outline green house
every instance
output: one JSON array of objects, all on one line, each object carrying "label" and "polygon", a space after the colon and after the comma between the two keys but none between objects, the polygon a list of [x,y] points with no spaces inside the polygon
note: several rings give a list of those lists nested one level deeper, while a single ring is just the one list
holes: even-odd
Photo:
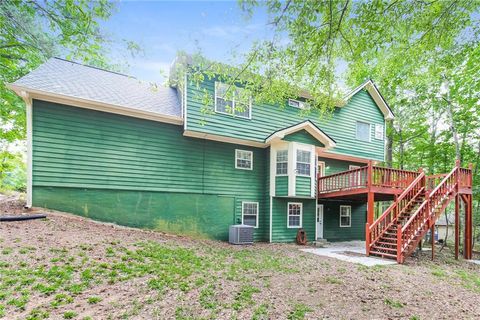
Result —
[{"label": "green house", "polygon": [[[167,232],[227,240],[229,225],[241,223],[254,226],[256,241],[293,242],[300,227],[305,230],[309,241],[321,238],[331,241],[365,239],[365,225],[367,221],[367,199],[363,197],[337,197],[321,196],[325,181],[320,184],[318,178],[350,170],[349,183],[361,180],[365,183],[364,169],[385,159],[385,123],[394,115],[371,80],[349,93],[342,108],[337,106],[330,117],[321,117],[313,111],[305,115],[304,104],[293,97],[281,105],[257,104],[251,101],[241,108],[235,108],[235,97],[224,96],[225,84],[207,78],[198,86],[192,84],[188,77],[176,87],[155,87],[128,76],[60,59],[54,57],[29,74],[8,86],[27,101],[28,175],[27,205],[65,211],[95,219],[130,226],[155,229]],[[206,106],[203,97],[207,91],[214,103]]]}]

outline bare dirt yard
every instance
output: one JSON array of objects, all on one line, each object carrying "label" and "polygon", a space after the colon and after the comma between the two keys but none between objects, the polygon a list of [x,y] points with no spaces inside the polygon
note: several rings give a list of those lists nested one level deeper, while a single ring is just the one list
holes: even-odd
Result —
[{"label": "bare dirt yard", "polygon": [[[403,265],[367,267],[303,252],[294,244],[256,244],[252,246],[232,246],[223,242],[193,239],[99,223],[67,214],[48,212],[48,219],[19,222],[0,222],[0,317],[9,319],[264,319],[480,319],[480,266],[464,261],[454,261],[452,252],[446,248],[433,263],[426,253],[410,259]],[[22,212],[21,204],[12,200],[0,206],[0,215]]]}]

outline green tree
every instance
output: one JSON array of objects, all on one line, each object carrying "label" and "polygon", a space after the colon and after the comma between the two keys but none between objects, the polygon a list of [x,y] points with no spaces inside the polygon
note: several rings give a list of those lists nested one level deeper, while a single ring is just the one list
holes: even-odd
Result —
[{"label": "green tree", "polygon": [[[114,11],[115,7],[113,2],[105,0],[92,1],[82,0],[51,0],[47,1],[15,0],[1,0],[0,5],[0,144],[2,152],[3,169],[10,167],[9,162],[18,160],[17,156],[9,153],[7,145],[25,138],[25,107],[23,101],[13,92],[6,88],[6,84],[14,81],[31,71],[49,58],[57,55],[96,66],[111,69],[119,69],[120,65],[113,65],[108,60],[108,50],[111,40],[104,36],[100,27],[100,22],[109,18]],[[138,46],[132,42],[126,42],[127,50],[134,51],[138,50]],[[1,168],[0,177],[6,173]]]}]

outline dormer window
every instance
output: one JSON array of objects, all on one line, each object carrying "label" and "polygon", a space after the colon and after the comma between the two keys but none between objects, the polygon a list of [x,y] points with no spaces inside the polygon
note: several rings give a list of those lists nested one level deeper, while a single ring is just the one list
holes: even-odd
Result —
[{"label": "dormer window", "polygon": [[215,112],[234,116],[249,119],[251,119],[251,98],[246,90],[235,86],[219,82],[215,82]]},{"label": "dormer window", "polygon": [[298,100],[292,99],[288,99],[288,105],[292,107],[300,109],[304,109],[308,108],[308,104],[307,104],[304,102]]}]

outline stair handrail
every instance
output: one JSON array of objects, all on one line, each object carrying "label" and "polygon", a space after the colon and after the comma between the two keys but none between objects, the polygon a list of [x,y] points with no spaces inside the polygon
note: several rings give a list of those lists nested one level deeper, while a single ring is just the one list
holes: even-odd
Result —
[{"label": "stair handrail", "polygon": [[[367,227],[368,236],[367,234],[368,243],[368,247],[374,244],[385,230],[393,223],[398,216],[398,215],[401,210],[397,208],[403,199],[420,183],[419,189],[425,186],[423,182],[422,186],[422,181],[424,182],[425,174],[423,170],[402,193],[398,197],[384,212],[372,225]],[[387,217],[390,217],[393,210],[394,216],[388,223],[384,223],[382,230],[376,230],[379,232],[373,232],[378,225],[383,222],[387,220]],[[371,239],[372,231],[374,234],[374,239]]]},{"label": "stair handrail", "polygon": [[[401,243],[397,243],[397,248],[401,248],[401,252],[397,252],[397,256],[402,255],[404,251],[408,246],[412,235],[406,234],[406,232],[415,221],[422,217],[424,221],[418,224],[415,233],[421,228],[425,228],[425,224],[430,224],[429,221],[437,205],[436,201],[438,197],[439,192],[447,183],[457,171],[460,167],[456,166],[452,170],[437,186],[434,190],[427,194],[427,196],[425,200],[406,222],[401,229],[402,237],[397,241],[401,241]],[[452,188],[455,188],[456,181]],[[449,193],[452,190],[448,190]]]},{"label": "stair handrail", "polygon": [[451,176],[455,174],[455,172],[460,168],[458,167],[454,167],[450,173],[443,178],[443,180],[430,192],[429,197],[430,197],[439,190],[442,185],[446,183],[446,181],[448,181]]}]

